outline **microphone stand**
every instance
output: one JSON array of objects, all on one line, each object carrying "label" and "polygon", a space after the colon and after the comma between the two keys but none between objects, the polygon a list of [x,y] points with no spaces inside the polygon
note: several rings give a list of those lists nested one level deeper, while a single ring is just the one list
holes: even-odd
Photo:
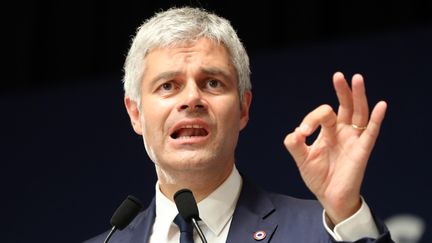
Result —
[{"label": "microphone stand", "polygon": [[117,227],[115,226],[113,226],[110,231],[106,238],[105,237],[104,243],[107,243],[110,239],[114,233],[117,229]]},{"label": "microphone stand", "polygon": [[192,217],[191,220],[195,229],[197,230],[198,234],[201,239],[201,240],[203,243],[207,243],[207,241],[204,235],[197,222],[195,218]]}]

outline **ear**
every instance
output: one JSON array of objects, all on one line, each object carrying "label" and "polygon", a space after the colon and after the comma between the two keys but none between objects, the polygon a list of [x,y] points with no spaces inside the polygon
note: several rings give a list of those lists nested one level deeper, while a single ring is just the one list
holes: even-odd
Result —
[{"label": "ear", "polygon": [[124,101],[127,111],[128,114],[130,118],[132,126],[134,130],[137,134],[142,135],[142,126],[140,116],[140,112],[138,108],[138,104],[129,97],[125,96]]},{"label": "ear", "polygon": [[249,118],[249,109],[251,104],[252,98],[252,92],[249,90],[248,90],[244,92],[241,107],[240,126],[240,130],[242,130],[247,125]]}]

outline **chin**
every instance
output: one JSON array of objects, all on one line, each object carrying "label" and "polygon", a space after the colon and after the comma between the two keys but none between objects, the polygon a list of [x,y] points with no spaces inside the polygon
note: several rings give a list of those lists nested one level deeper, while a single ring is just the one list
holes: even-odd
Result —
[{"label": "chin", "polygon": [[218,164],[219,166],[221,161],[216,158],[210,153],[200,153],[196,151],[185,151],[180,153],[176,153],[172,158],[166,158],[165,163],[158,163],[167,169],[170,169],[174,171],[184,172],[187,171],[198,171],[215,168]]}]

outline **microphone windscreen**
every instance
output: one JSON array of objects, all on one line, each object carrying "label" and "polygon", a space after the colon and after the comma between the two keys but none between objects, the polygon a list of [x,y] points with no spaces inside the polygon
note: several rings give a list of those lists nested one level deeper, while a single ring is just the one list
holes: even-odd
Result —
[{"label": "microphone windscreen", "polygon": [[116,227],[117,229],[121,230],[125,228],[136,216],[141,210],[142,209],[142,205],[140,201],[136,197],[129,195],[122,203],[117,209],[114,213],[110,221],[111,225]]},{"label": "microphone windscreen", "polygon": [[189,189],[181,189],[174,194],[174,200],[178,210],[181,216],[188,222],[190,222],[192,218],[199,219],[199,214],[196,202],[194,197],[192,193]]}]

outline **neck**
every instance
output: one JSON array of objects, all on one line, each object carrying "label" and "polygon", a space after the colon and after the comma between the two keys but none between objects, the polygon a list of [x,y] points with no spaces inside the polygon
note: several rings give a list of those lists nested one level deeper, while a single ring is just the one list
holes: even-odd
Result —
[{"label": "neck", "polygon": [[196,201],[199,202],[205,198],[215,190],[228,178],[231,173],[233,169],[233,163],[229,167],[222,170],[218,170],[212,169],[213,170],[195,171],[168,171],[156,166],[156,170],[158,177],[160,190],[166,197],[173,201],[173,196],[178,190],[186,188],[190,189],[192,191]]}]

